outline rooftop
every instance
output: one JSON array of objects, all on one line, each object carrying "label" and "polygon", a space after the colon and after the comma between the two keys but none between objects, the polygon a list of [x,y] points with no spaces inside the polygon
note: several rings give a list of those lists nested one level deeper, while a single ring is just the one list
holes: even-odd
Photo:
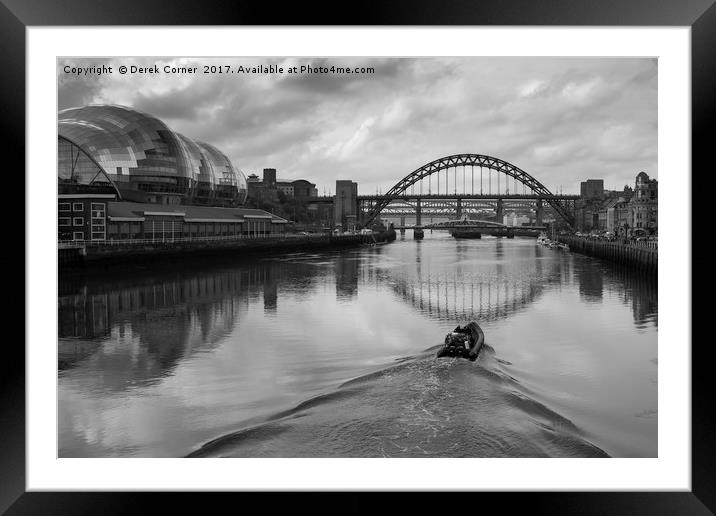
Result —
[{"label": "rooftop", "polygon": [[184,214],[185,218],[198,219],[230,219],[234,218],[241,219],[245,217],[265,217],[270,216],[273,222],[286,222],[286,220],[263,210],[246,208],[231,208],[183,205],[168,205],[145,203],[139,203],[124,201],[118,201],[116,202],[109,202],[107,206],[107,213],[109,217],[135,218],[143,218],[146,212],[153,213]]}]

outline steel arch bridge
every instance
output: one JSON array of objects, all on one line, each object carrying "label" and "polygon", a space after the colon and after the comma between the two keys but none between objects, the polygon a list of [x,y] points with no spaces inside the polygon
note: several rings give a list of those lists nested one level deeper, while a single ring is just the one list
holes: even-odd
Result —
[{"label": "steel arch bridge", "polygon": [[[555,198],[554,194],[535,178],[517,166],[495,157],[478,154],[457,154],[437,159],[415,170],[406,176],[381,197],[366,214],[363,222],[364,226],[369,225],[387,205],[406,192],[408,188],[425,179],[446,169],[461,167],[479,167],[495,171],[506,176],[513,178],[537,195],[543,197],[545,202],[571,227],[574,223],[574,216],[563,202]],[[499,174],[498,176],[498,191],[499,189]],[[446,173],[446,183],[448,178]],[[463,184],[465,179],[463,175]]]}]

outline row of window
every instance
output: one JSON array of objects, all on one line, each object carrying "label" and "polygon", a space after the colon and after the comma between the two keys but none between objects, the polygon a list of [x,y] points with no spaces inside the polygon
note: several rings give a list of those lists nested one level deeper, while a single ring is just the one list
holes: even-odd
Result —
[{"label": "row of window", "polygon": [[[85,236],[84,232],[73,232],[72,235],[73,235],[72,240],[75,241],[85,241]],[[104,232],[91,232],[91,240],[104,240],[105,236]]]},{"label": "row of window", "polygon": [[251,235],[266,235],[272,232],[270,226],[245,226],[230,224],[222,224],[206,223],[194,224],[188,223],[182,224],[178,222],[174,224],[154,225],[145,223],[143,227],[137,223],[129,223],[109,224],[108,229],[109,235],[124,238],[142,238],[142,232],[145,238],[159,238],[163,235],[176,238],[183,237]]},{"label": "row of window", "polygon": [[73,226],[71,225],[78,226],[84,226],[84,217],[76,217],[72,218],[68,217],[60,217],[58,221],[58,225],[64,227]]},{"label": "row of window", "polygon": [[[58,225],[62,227],[79,226],[84,226],[84,217],[76,217],[72,218],[68,217],[60,217],[59,220]],[[92,224],[91,226],[93,231],[104,232],[105,225],[103,219],[92,219]]]},{"label": "row of window", "polygon": [[[59,212],[68,212],[72,211],[76,212],[80,212],[84,211],[84,202],[77,202],[75,203],[59,203],[58,206]],[[91,203],[91,208],[94,217],[95,216],[104,216],[105,204],[103,203]],[[93,213],[97,213],[96,215]]]}]

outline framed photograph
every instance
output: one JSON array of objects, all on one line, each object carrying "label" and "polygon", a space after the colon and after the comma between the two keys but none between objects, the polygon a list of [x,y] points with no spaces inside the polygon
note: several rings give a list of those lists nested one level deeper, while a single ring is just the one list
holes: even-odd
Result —
[{"label": "framed photograph", "polygon": [[616,6],[558,3],[548,9],[521,2],[435,10],[426,4],[362,10],[349,26],[288,11],[271,20],[268,12],[201,5],[168,12],[165,7],[5,2],[1,10],[8,71],[2,98],[13,127],[11,146],[26,149],[26,348],[13,363],[26,364],[7,377],[2,409],[8,432],[1,504],[8,514],[127,511],[135,492],[180,491],[529,492],[520,499],[539,512],[707,513],[714,508],[710,407],[702,350],[692,347],[691,264],[691,169],[705,154],[705,127],[713,110],[715,7],[641,2]]}]

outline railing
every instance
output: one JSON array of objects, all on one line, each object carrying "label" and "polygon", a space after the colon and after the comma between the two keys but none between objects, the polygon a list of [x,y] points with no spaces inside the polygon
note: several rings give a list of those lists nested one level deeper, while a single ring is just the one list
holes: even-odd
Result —
[{"label": "railing", "polygon": [[599,242],[614,243],[623,245],[627,246],[640,247],[658,250],[658,241],[654,240],[633,240],[621,238],[618,238],[610,240],[595,237],[587,236],[570,236],[570,238],[574,238],[579,239],[586,241],[594,241]]},{"label": "railing", "polygon": [[73,248],[81,248],[91,246],[111,246],[134,245],[185,243],[229,241],[258,240],[301,239],[310,240],[349,237],[362,236],[371,236],[369,235],[360,235],[357,233],[347,233],[336,235],[324,233],[325,234],[314,234],[304,235],[292,233],[286,234],[275,234],[261,235],[257,234],[249,235],[226,235],[191,237],[179,237],[173,238],[169,237],[148,239],[119,239],[97,240],[73,241],[58,241],[58,248],[62,249]]},{"label": "railing", "polygon": [[58,241],[58,249],[80,249],[85,247],[85,242],[83,241]]},{"label": "railing", "polygon": [[658,250],[658,241],[654,241],[649,240],[645,241],[639,241],[629,242],[625,245],[630,245],[638,247],[643,247]]}]

